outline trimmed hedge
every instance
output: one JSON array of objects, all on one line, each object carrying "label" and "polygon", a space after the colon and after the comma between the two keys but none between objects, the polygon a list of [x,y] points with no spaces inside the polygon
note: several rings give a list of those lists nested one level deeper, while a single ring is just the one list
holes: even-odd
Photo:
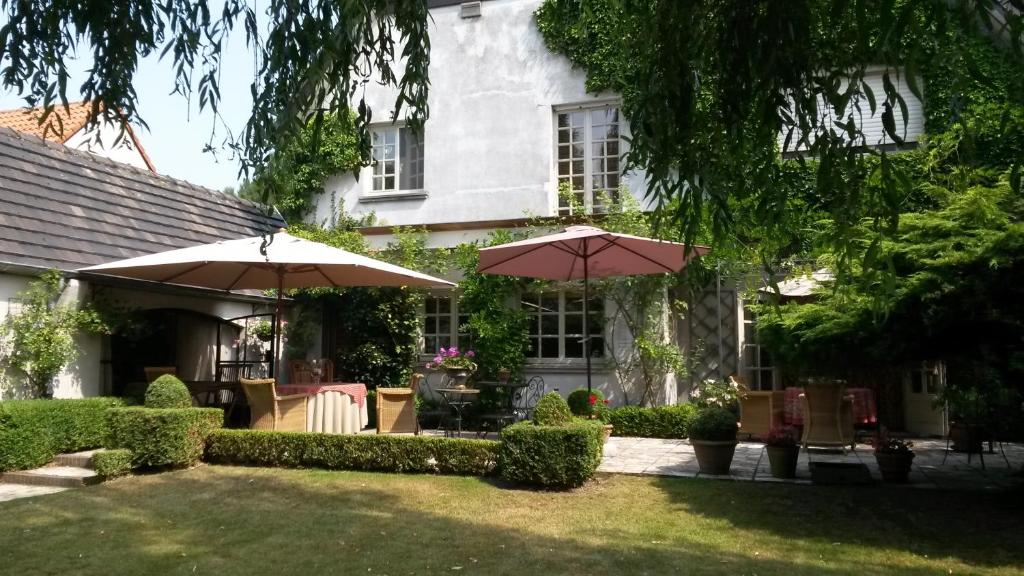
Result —
[{"label": "trimmed hedge", "polygon": [[600,422],[573,422],[564,426],[539,426],[525,421],[505,428],[502,432],[499,460],[499,468],[503,478],[514,483],[553,488],[570,488],[580,486],[593,476],[600,462],[603,448],[603,428]]},{"label": "trimmed hedge", "polygon": [[132,470],[132,454],[130,450],[124,449],[110,449],[97,452],[93,455],[91,464],[96,473],[105,479],[126,475]]},{"label": "trimmed hedge", "polygon": [[689,436],[690,426],[696,415],[698,409],[689,403],[671,406],[662,406],[650,408],[635,406],[626,406],[608,411],[605,418],[608,423],[613,425],[613,435],[658,438],[681,439]]},{"label": "trimmed hedge", "polygon": [[57,454],[99,447],[103,445],[106,434],[106,423],[105,412],[112,407],[120,406],[124,403],[118,398],[101,397],[84,399],[53,399],[15,400],[0,402],[0,472],[33,468],[48,464]]},{"label": "trimmed hedge", "polygon": [[174,375],[164,374],[155,379],[147,388],[144,401],[144,405],[149,408],[187,408],[192,407],[192,398],[186,385]]},{"label": "trimmed hedge", "polygon": [[223,410],[215,408],[196,408],[158,409],[141,407],[111,408],[107,413],[108,431],[107,448],[126,448],[132,452],[132,466],[137,467],[187,467],[195,464],[202,458],[206,440],[210,433],[223,426]]},{"label": "trimmed hedge", "polygon": [[483,440],[453,439],[419,436],[364,435],[345,435],[224,429],[213,432],[208,439],[205,459],[212,463],[282,467],[312,467],[341,470],[433,473],[467,475],[486,475],[492,473],[496,465],[498,450],[498,442]]},{"label": "trimmed hedge", "polygon": [[558,392],[553,391],[544,395],[537,403],[534,410],[534,421],[537,425],[552,426],[558,426],[566,424],[572,421],[572,413],[566,400],[561,397]]}]

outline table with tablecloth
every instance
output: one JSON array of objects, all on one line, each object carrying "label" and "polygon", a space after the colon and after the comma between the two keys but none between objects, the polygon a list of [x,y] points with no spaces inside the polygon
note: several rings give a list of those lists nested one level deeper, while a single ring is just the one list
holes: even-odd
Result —
[{"label": "table with tablecloth", "polygon": [[[851,399],[854,425],[877,425],[877,410],[873,390],[869,388],[846,388],[846,395]],[[800,387],[785,388],[784,413],[784,420],[787,425],[796,426],[803,426],[803,411],[800,397],[805,390]]]},{"label": "table with tablecloth", "polygon": [[360,383],[331,383],[319,385],[303,384],[277,386],[277,394],[282,395],[307,394],[306,431],[311,432],[346,434],[356,434],[368,424],[368,412],[366,398],[367,391],[365,385]]}]

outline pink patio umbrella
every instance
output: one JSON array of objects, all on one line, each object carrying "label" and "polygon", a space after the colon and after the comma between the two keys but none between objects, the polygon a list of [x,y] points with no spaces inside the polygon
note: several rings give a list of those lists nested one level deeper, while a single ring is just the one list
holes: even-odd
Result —
[{"label": "pink patio umbrella", "polygon": [[610,232],[592,226],[572,226],[561,232],[540,237],[481,249],[477,271],[486,273],[564,281],[583,279],[584,283],[583,314],[583,337],[587,371],[587,389],[591,391],[591,365],[588,324],[589,278],[679,272],[688,261],[709,251],[705,246],[688,246],[678,243]]},{"label": "pink patio umbrella", "polygon": [[[244,289],[277,289],[276,318],[280,320],[283,292],[287,289],[310,287],[375,286],[407,286],[436,287],[455,286],[451,282],[326,245],[292,236],[282,230],[276,234],[224,241],[174,250],[83,268],[78,271],[228,291]],[[280,332],[276,325],[275,358],[280,349]]]}]

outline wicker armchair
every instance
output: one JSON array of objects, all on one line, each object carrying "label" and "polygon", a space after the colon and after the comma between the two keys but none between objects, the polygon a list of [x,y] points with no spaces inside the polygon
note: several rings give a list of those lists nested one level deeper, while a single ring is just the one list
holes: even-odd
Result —
[{"label": "wicker armchair", "polygon": [[256,380],[240,379],[240,383],[249,403],[251,415],[250,428],[260,430],[288,431],[302,432],[306,431],[306,404],[307,396],[303,394],[284,396],[276,396],[275,379],[262,379]]},{"label": "wicker armchair", "polygon": [[809,384],[805,388],[801,398],[803,413],[803,432],[801,442],[804,449],[811,445],[817,446],[834,447],[855,449],[855,439],[851,398],[846,393],[845,386],[816,384]]},{"label": "wicker armchair", "polygon": [[419,434],[419,428],[416,413],[415,404],[419,383],[424,378],[422,374],[414,373],[410,379],[410,386],[406,388],[377,388],[376,405],[377,434],[398,433],[408,433]]}]

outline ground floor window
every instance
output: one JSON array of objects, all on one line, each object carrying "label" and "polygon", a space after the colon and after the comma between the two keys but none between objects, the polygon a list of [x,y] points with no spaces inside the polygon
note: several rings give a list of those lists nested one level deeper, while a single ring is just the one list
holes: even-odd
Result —
[{"label": "ground floor window", "polygon": [[457,298],[450,296],[430,295],[425,298],[423,319],[421,352],[425,354],[434,354],[442,347],[447,348],[453,346],[466,346],[471,345],[469,335],[463,331],[469,320],[468,315],[459,314]]},{"label": "ground floor window", "polygon": [[[526,354],[528,358],[545,359],[561,359],[584,358],[583,327],[583,301],[582,292],[561,291],[528,292],[521,297],[521,307],[528,317],[529,329],[529,346]],[[590,337],[591,357],[603,357],[605,350],[604,329],[605,319],[603,298],[591,297],[588,303],[588,330]]]},{"label": "ground floor window", "polygon": [[748,387],[752,390],[772,390],[775,386],[775,371],[774,362],[770,353],[766,348],[760,345],[756,324],[757,314],[748,306],[743,306],[743,315],[741,361],[741,375]]}]

